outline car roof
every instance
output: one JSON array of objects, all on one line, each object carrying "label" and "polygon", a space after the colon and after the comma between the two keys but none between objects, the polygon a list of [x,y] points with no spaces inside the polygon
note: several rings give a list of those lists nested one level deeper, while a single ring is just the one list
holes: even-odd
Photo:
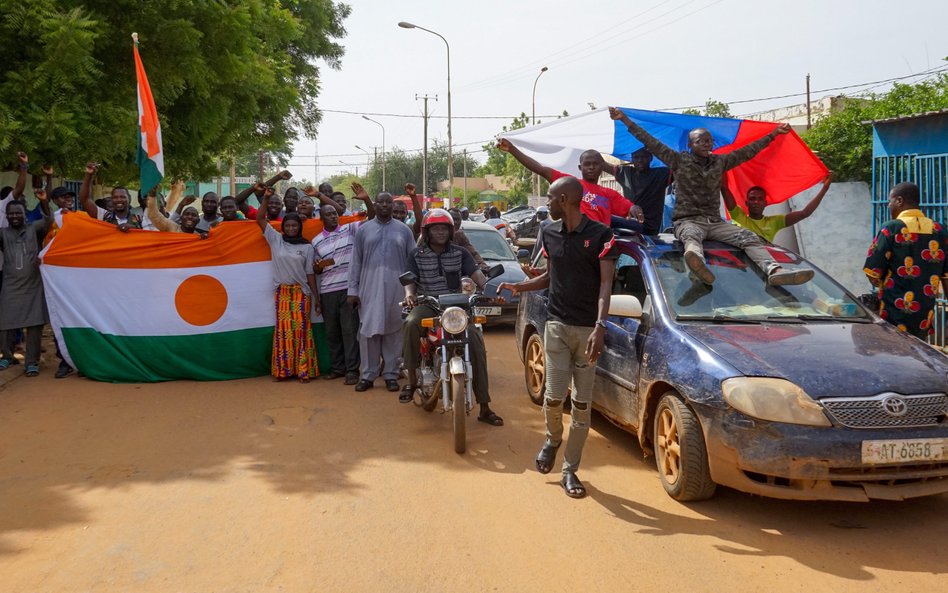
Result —
[{"label": "car roof", "polygon": [[461,226],[462,230],[488,230],[496,233],[497,229],[490,225],[483,223],[474,221],[466,220],[468,221],[463,221]]},{"label": "car roof", "polygon": [[[652,236],[648,236],[633,232],[619,231],[616,236],[616,244],[623,248],[623,251],[630,251],[636,248],[650,254],[656,255],[671,251],[684,251],[683,245],[670,233],[663,233]],[[704,241],[704,249],[710,249],[730,251],[743,251],[739,246],[714,241]],[[774,244],[764,243],[767,248],[783,253],[789,253],[797,256],[793,252]]]}]

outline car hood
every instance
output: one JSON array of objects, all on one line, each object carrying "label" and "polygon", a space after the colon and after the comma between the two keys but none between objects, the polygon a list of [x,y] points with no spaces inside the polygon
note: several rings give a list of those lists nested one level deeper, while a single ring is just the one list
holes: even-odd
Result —
[{"label": "car hood", "polygon": [[[503,282],[508,282],[513,283],[520,282],[526,279],[526,275],[521,268],[518,262],[514,261],[503,261],[484,259],[490,267],[499,264],[504,265],[504,272],[501,276],[489,280],[484,292],[485,296],[493,297],[497,295],[496,287]],[[513,298],[510,291],[505,290],[502,295],[511,303],[515,303],[519,301],[519,296]]]},{"label": "car hood", "polygon": [[818,323],[801,324],[717,325],[679,325],[683,331],[699,341],[744,375],[784,378],[797,384],[812,397],[853,397],[868,396],[890,391],[904,394],[942,392],[946,390],[947,358],[922,342],[884,323]]}]

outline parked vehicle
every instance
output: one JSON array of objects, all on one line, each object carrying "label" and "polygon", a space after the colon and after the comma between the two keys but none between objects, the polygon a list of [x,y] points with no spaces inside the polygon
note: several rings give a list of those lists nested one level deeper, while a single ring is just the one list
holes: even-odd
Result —
[{"label": "parked vehicle", "polygon": [[[503,274],[485,288],[485,296],[492,297],[497,297],[496,287],[502,282],[520,282],[526,278],[514,252],[509,243],[492,227],[486,224],[468,221],[464,221],[461,228],[476,249],[489,266],[503,265]],[[503,291],[502,295],[506,300],[505,304],[478,308],[478,314],[486,316],[488,325],[495,325],[515,322],[517,317],[517,309],[520,297],[514,296],[508,291]]]},{"label": "parked vehicle", "polygon": [[[472,386],[473,375],[471,358],[468,346],[470,326],[485,323],[486,318],[474,312],[482,305],[491,306],[496,299],[475,292],[475,283],[469,278],[462,278],[464,290],[461,294],[447,294],[436,297],[418,296],[418,304],[429,305],[438,312],[437,316],[422,320],[422,326],[428,329],[422,336],[420,344],[421,366],[419,373],[421,385],[415,392],[414,402],[430,413],[441,401],[444,413],[452,412],[453,437],[455,452],[460,454],[466,451],[466,417],[474,405]],[[412,285],[417,277],[411,272],[406,272],[399,277],[402,285]],[[495,266],[487,272],[488,279],[495,279],[503,273],[502,266]],[[406,306],[402,316],[407,316],[410,310]]]},{"label": "parked vehicle", "polygon": [[[831,278],[794,253],[775,246],[767,247],[781,265],[815,268],[814,280],[799,286],[770,287],[741,250],[727,245],[707,243],[707,263],[717,278],[711,291],[689,304],[682,298],[692,284],[680,244],[667,234],[654,239],[637,236],[617,238],[618,260],[604,349],[597,366],[594,407],[619,426],[636,434],[645,453],[654,455],[663,488],[678,501],[701,500],[712,496],[717,485],[776,498],[864,501],[872,499],[897,500],[948,492],[948,358],[878,318]],[[515,335],[524,363],[529,396],[539,405],[544,396],[543,333],[547,312],[545,293],[527,293],[521,298]],[[533,265],[545,266],[540,254]]]}]

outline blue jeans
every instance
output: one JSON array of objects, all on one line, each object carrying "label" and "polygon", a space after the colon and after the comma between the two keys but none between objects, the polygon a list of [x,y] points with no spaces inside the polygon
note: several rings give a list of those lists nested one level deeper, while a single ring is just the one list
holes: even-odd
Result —
[{"label": "blue jeans", "polygon": [[611,219],[610,227],[614,229],[622,229],[631,230],[640,233],[644,233],[644,225],[637,220],[625,218],[613,215]]}]

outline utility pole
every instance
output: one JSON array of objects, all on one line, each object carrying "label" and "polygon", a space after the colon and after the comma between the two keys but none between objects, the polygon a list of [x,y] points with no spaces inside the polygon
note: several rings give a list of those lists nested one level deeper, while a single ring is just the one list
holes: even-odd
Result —
[{"label": "utility pole", "polygon": [[264,153],[262,150],[258,150],[259,173],[259,177],[261,182],[265,181],[264,160]]},{"label": "utility pole", "polygon": [[422,195],[427,197],[428,193],[427,188],[427,153],[428,119],[429,118],[428,103],[429,99],[438,100],[437,95],[430,97],[428,95],[420,96],[416,93],[415,98],[417,100],[422,99],[423,101],[423,155]]},{"label": "utility pole", "polygon": [[810,86],[810,75],[808,72],[806,75],[806,95],[807,121],[806,128],[808,131],[811,127],[811,109]]},{"label": "utility pole", "polygon": [[467,151],[466,147],[463,151],[463,174],[464,178],[463,183],[463,196],[461,200],[460,206],[464,206],[466,202],[467,198]]},{"label": "utility pole", "polygon": [[319,168],[319,160],[318,141],[315,141],[315,153],[314,174],[314,178],[313,182],[318,188],[319,184],[319,176],[318,172]]},{"label": "utility pole", "polygon": [[235,170],[236,172],[235,163],[235,159],[232,157],[230,160],[230,164],[229,171],[230,181],[229,185],[230,187],[229,194],[233,196],[237,195],[236,184],[236,177]]}]

